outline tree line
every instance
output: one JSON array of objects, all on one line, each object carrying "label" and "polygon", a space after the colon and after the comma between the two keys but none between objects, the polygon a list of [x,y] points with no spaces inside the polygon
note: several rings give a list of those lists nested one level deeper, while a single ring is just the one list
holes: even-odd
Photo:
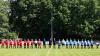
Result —
[{"label": "tree line", "polygon": [[[1,34],[0,33],[1,38],[4,38],[2,35],[6,36],[10,36],[5,38],[16,38],[15,36],[25,39],[23,38],[38,38],[38,37],[42,38],[46,37],[46,38],[50,37],[51,32],[50,27],[51,27],[50,22],[50,21],[53,17],[53,31],[54,37],[60,38],[67,37],[74,37],[78,35],[80,37],[91,38],[89,37],[93,38],[95,33],[96,33],[98,28],[100,28],[100,7],[99,0],[17,0],[7,2],[9,1],[3,2],[5,1],[0,1],[0,30]],[[4,34],[1,33],[3,32]],[[11,37],[12,36],[14,37]]]}]

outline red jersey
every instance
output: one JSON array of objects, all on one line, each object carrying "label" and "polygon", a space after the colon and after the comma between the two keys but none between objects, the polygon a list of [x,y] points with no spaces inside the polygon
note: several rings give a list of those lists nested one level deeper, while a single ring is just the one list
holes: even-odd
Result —
[{"label": "red jersey", "polygon": [[6,46],[8,46],[8,40],[5,41]]},{"label": "red jersey", "polygon": [[19,46],[19,44],[20,44],[18,40],[17,41],[17,46]]},{"label": "red jersey", "polygon": [[34,43],[33,39],[32,41],[31,39],[31,45],[35,44]]},{"label": "red jersey", "polygon": [[39,39],[38,44],[39,45],[41,45],[41,41]]},{"label": "red jersey", "polygon": [[14,41],[14,46],[18,45],[17,44],[17,41],[15,39]]},{"label": "red jersey", "polygon": [[20,44],[20,48],[22,48],[22,41],[18,42],[20,43],[19,46]]},{"label": "red jersey", "polygon": [[30,41],[28,39],[27,44],[27,46],[30,46]]},{"label": "red jersey", "polygon": [[4,40],[1,41],[1,46],[4,46]]},{"label": "red jersey", "polygon": [[24,42],[24,46],[26,46],[27,42],[25,40]]},{"label": "red jersey", "polygon": [[10,42],[10,45],[14,44],[13,43],[12,39]]}]

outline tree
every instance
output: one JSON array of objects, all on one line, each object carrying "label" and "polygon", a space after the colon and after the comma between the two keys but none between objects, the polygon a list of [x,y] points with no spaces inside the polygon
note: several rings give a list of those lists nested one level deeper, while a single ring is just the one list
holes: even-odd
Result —
[{"label": "tree", "polygon": [[49,25],[50,20],[53,16],[54,20],[53,21],[53,26],[54,34],[63,35],[62,37],[64,37],[64,35],[71,34],[76,34],[80,35],[80,34],[85,36],[86,37],[90,37],[90,36],[95,30],[98,26],[100,21],[99,18],[100,18],[99,15],[100,14],[99,11],[100,11],[98,8],[97,10],[96,4],[94,0],[17,0],[19,1],[11,2],[11,16],[9,18],[9,22],[11,31],[13,31],[17,32],[17,34],[21,35],[22,38],[31,38],[35,37],[32,35],[36,35],[35,38],[42,36],[43,37],[50,37],[50,23]]},{"label": "tree", "polygon": [[10,9],[9,8],[9,2],[5,2],[1,0],[0,1],[0,31],[1,35],[0,33],[0,38],[4,38],[3,35],[4,37],[6,33],[7,34],[8,31],[9,33],[9,17],[8,17]]}]

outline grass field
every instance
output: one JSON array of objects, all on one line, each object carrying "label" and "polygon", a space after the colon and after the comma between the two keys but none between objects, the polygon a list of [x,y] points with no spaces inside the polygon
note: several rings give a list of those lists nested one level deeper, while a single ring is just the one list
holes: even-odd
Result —
[{"label": "grass field", "polygon": [[0,56],[100,56],[100,47],[99,49],[93,48],[95,49],[74,49],[76,48],[72,49],[60,48],[61,49],[55,48],[56,49],[52,48],[48,48],[44,49],[45,48],[37,49],[36,48],[30,49],[32,48],[26,49],[23,48],[19,49],[21,48],[13,49],[9,48],[11,49],[1,48],[0,49]]}]

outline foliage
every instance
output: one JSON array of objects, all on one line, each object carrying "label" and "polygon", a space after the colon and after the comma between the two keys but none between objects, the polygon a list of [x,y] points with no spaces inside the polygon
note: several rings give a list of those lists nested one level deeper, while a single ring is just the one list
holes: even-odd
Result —
[{"label": "foliage", "polygon": [[[100,26],[100,6],[98,2],[100,1],[98,0],[16,0],[18,1],[14,1],[10,2],[10,6],[10,7],[6,4],[9,4],[9,3],[5,2],[7,3],[1,2],[0,5],[2,5],[0,8],[2,8],[2,10],[0,12],[1,21],[0,19],[0,25],[3,25],[0,28],[1,30],[2,28],[2,32],[14,32],[12,31],[16,32],[17,35],[21,35],[22,38],[32,38],[36,35],[38,36],[34,38],[36,38],[41,36],[42,37],[50,37],[50,21],[53,17],[54,18],[53,22],[53,26],[54,34],[57,35],[61,36],[61,35],[74,34],[83,35],[87,37],[91,37],[89,36],[94,33],[96,30],[96,29],[100,27],[99,24]],[[7,12],[6,8],[11,8],[7,11],[11,11],[9,12]],[[9,18],[8,16],[9,13]]]}]

